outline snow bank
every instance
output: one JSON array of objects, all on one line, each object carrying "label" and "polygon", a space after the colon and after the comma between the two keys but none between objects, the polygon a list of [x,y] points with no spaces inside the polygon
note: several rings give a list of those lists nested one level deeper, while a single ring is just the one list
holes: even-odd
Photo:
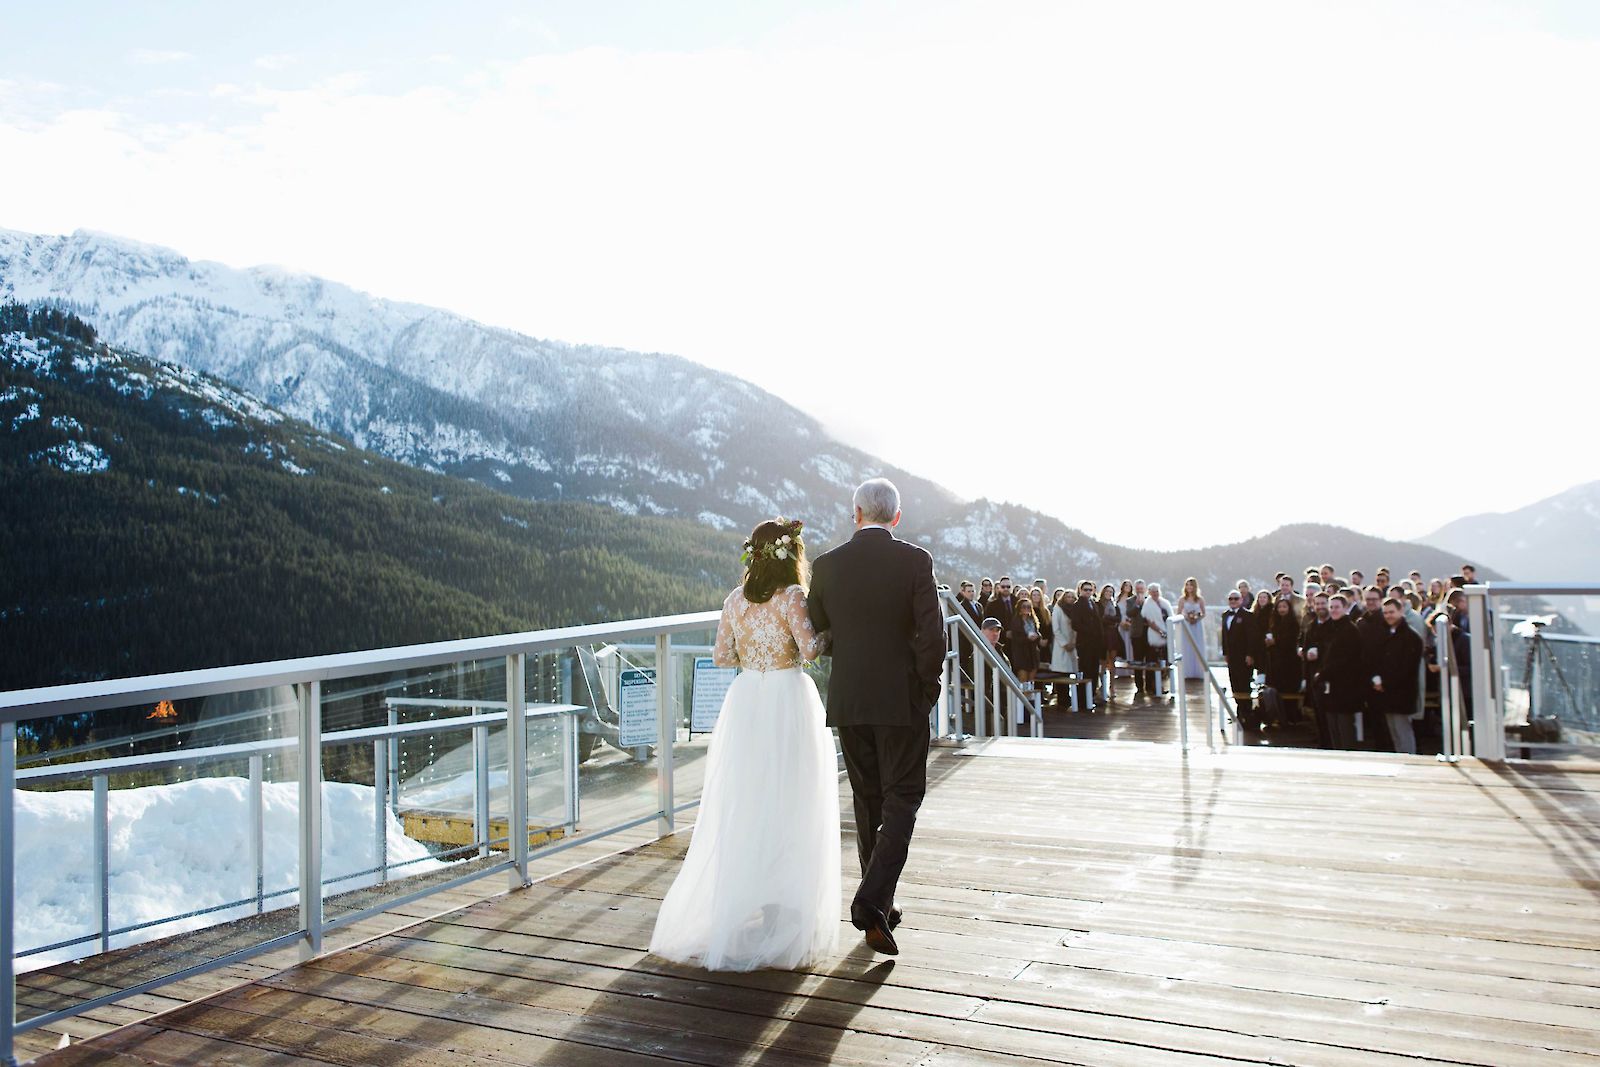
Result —
[{"label": "snow bank", "polygon": [[[232,777],[111,791],[108,797],[109,903],[112,928],[150,921],[254,896],[254,871],[250,850],[248,779]],[[87,790],[47,792],[16,791],[17,951],[99,932],[93,852],[93,795]],[[374,866],[373,789],[369,786],[323,783],[323,863],[325,880]],[[262,785],[265,892],[293,888],[298,884],[298,786],[293,782]],[[252,903],[164,924],[111,939],[112,948],[148,941],[255,913]],[[422,844],[407,837],[392,813],[386,813],[387,851],[391,865],[413,859],[395,878],[441,868]],[[18,960],[19,969],[32,969],[97,952],[98,940]],[[297,890],[267,900],[266,910],[298,905]],[[331,892],[373,884],[372,874],[334,883]]]}]

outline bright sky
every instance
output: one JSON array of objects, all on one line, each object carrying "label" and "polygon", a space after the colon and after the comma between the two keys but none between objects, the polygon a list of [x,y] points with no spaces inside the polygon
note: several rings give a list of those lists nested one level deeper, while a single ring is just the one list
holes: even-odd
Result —
[{"label": "bright sky", "polygon": [[83,3],[13,5],[0,41],[0,226],[40,232],[103,229],[235,265],[274,262],[546,337],[673,352],[755,381],[818,417],[843,438],[966,495],[1025,502],[1110,542],[1165,549],[1239,540],[1293,521],[1332,521],[1388,537],[1418,536],[1463,513],[1511,509],[1600,475],[1592,418],[1600,340],[1600,2],[1296,2],[654,3]]}]

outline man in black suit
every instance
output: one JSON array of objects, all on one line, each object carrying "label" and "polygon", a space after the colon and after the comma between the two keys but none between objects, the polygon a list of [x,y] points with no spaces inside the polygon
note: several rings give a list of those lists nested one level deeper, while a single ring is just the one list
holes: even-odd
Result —
[{"label": "man in black suit", "polygon": [[899,491],[887,479],[873,479],[857,488],[854,500],[855,535],[846,543],[819,557],[813,565],[808,610],[817,632],[832,632],[832,667],[828,686],[827,722],[838,734],[852,790],[862,880],[851,904],[851,920],[874,950],[891,956],[899,952],[892,932],[900,919],[894,896],[926,787],[926,764],[931,733],[929,715],[940,694],[945,637],[929,552],[896,538],[891,530],[901,520]]},{"label": "man in black suit", "polygon": [[1229,593],[1227,599],[1228,606],[1221,618],[1221,643],[1223,655],[1227,664],[1231,688],[1241,722],[1249,722],[1252,709],[1251,685],[1254,668],[1255,637],[1252,615],[1243,602],[1242,594],[1236,590]]},{"label": "man in black suit", "polygon": [[1088,710],[1097,704],[1104,708],[1110,697],[1100,691],[1100,667],[1105,654],[1105,638],[1100,616],[1100,603],[1094,596],[1094,582],[1086,580],[1078,583],[1075,603],[1066,610],[1073,628],[1079,674],[1086,680],[1077,687],[1079,710]]},{"label": "man in black suit", "polygon": [[1363,709],[1367,677],[1361,637],[1354,622],[1347,616],[1348,600],[1342,593],[1328,599],[1329,619],[1320,625],[1319,646],[1321,668],[1318,678],[1317,711],[1327,719],[1331,748],[1345,750],[1355,749],[1355,714]]},{"label": "man in black suit", "polygon": [[998,580],[996,594],[985,607],[986,617],[995,617],[1001,622],[1002,628],[1000,647],[1009,651],[1009,637],[1016,611],[1016,598],[1013,594],[1013,584],[1010,576],[1003,576]]},{"label": "man in black suit", "polygon": [[[1134,592],[1124,603],[1124,618],[1131,623],[1130,637],[1133,657],[1136,662],[1147,662],[1152,658],[1148,638],[1149,630],[1142,614],[1147,592],[1146,583],[1141,579],[1134,582]],[[1138,668],[1133,671],[1137,696],[1154,690],[1154,672],[1148,669]]]}]

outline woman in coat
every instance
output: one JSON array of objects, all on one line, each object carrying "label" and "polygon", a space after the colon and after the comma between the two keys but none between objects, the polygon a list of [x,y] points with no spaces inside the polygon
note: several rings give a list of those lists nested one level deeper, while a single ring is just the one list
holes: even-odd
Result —
[{"label": "woman in coat", "polygon": [[[1052,611],[1052,639],[1049,665],[1051,670],[1068,674],[1077,673],[1079,669],[1079,659],[1077,649],[1079,637],[1073,618],[1077,598],[1073,590],[1058,590],[1059,595]],[[1058,707],[1061,701],[1058,686]]]}]

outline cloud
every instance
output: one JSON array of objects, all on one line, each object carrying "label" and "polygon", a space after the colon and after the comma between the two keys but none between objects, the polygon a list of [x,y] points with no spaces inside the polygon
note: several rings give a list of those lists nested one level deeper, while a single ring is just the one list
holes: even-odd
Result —
[{"label": "cloud", "polygon": [[253,65],[260,69],[274,72],[288,69],[297,65],[301,62],[301,56],[294,53],[277,53],[259,56],[253,61]]},{"label": "cloud", "polygon": [[[254,88],[225,122],[147,129],[136,116],[81,115],[28,130],[0,125],[0,157],[52,159],[51,167],[13,177],[9,226],[109,229],[227,262],[288,262],[386,295],[435,303],[536,334],[680,353],[756,380],[892,461],[944,481],[959,492],[1027,502],[1114,542],[1176,546],[1231,540],[1299,519],[1333,521],[1392,536],[1412,534],[1468,511],[1511,508],[1594,476],[1592,444],[1560,398],[1587,374],[1600,343],[1590,308],[1600,285],[1600,143],[1590,136],[1600,95],[1600,42],[1568,39],[1464,6],[1436,22],[1384,4],[1064,5],[935,8],[916,21],[817,22],[754,47],[678,52],[588,48],[480,67],[471,81],[379,93],[355,76],[290,90]],[[1510,462],[1518,427],[1537,423],[1546,437],[1539,463]]]},{"label": "cloud", "polygon": [[160,65],[186,61],[193,58],[191,53],[179,50],[166,50],[139,48],[128,51],[126,58],[128,62],[137,65]]}]

